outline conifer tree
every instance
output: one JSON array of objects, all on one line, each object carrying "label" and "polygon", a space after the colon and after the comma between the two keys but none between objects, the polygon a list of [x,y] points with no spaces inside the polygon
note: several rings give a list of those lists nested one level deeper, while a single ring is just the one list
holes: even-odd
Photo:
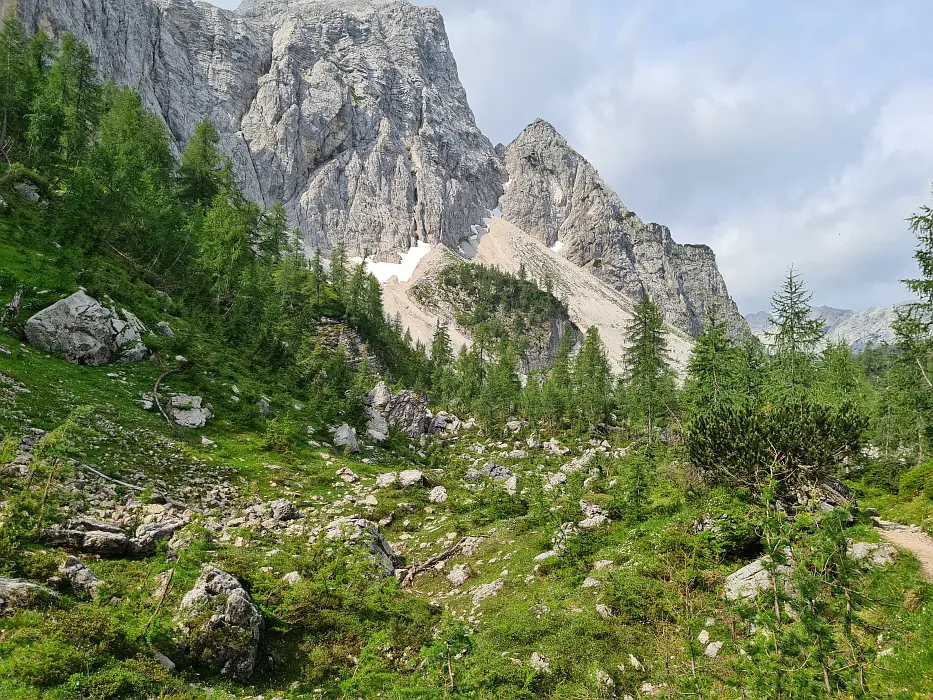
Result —
[{"label": "conifer tree", "polygon": [[330,257],[330,275],[331,283],[337,294],[346,303],[345,296],[348,279],[348,266],[347,251],[345,243],[341,238],[334,242]]},{"label": "conifer tree", "polygon": [[668,412],[673,405],[676,389],[673,371],[670,362],[663,318],[658,308],[647,295],[643,295],[634,306],[632,319],[626,333],[627,348],[626,353],[626,371],[624,377],[626,400],[630,415],[634,420],[644,422],[650,431],[659,416]]},{"label": "conifer tree", "polygon": [[199,204],[205,206],[209,205],[220,191],[221,185],[219,173],[223,160],[218,150],[219,136],[213,124],[207,120],[202,120],[197,125],[182,154],[178,174],[179,197],[184,202],[192,206]]},{"label": "conifer tree", "polygon": [[773,344],[770,377],[768,392],[773,399],[799,400],[804,397],[815,378],[815,360],[813,354],[823,335],[824,323],[821,319],[813,318],[811,305],[812,293],[807,290],[800,275],[791,266],[781,289],[772,297],[772,310],[769,321],[773,329],[767,333]]},{"label": "conifer tree", "polygon": [[543,416],[548,420],[555,423],[568,416],[571,404],[570,394],[572,386],[571,361],[570,357],[574,340],[574,334],[571,328],[566,327],[559,343],[556,355],[542,390]]},{"label": "conifer tree", "polygon": [[684,389],[684,402],[694,411],[701,410],[724,403],[736,401],[741,396],[738,385],[740,370],[740,357],[728,335],[728,328],[725,322],[710,311],[702,332],[697,338],[691,353],[687,379]]},{"label": "conifer tree", "polygon": [[612,398],[612,377],[610,365],[597,328],[594,326],[587,330],[583,343],[574,363],[573,374],[574,403],[581,418],[589,424],[597,424],[608,420]]},{"label": "conifer tree", "polygon": [[481,394],[480,403],[481,413],[489,425],[502,425],[513,415],[519,404],[521,385],[516,370],[518,360],[513,348],[507,339],[502,339],[499,344],[496,355],[496,361],[489,366],[485,385]]}]

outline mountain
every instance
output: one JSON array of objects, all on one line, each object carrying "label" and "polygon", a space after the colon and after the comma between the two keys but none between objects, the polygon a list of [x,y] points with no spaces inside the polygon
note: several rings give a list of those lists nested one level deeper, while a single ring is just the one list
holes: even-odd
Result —
[{"label": "mountain", "polygon": [[695,334],[701,330],[707,311],[715,311],[728,321],[734,334],[739,334],[747,329],[736,305],[729,297],[712,250],[706,246],[678,245],[672,240],[670,230],[662,225],[642,222],[605,183],[594,168],[547,122],[537,119],[504,151],[509,179],[501,207],[504,218],[629,298],[650,294],[670,324]]},{"label": "mountain", "polygon": [[[825,324],[824,335],[824,343],[844,343],[856,351],[864,349],[869,343],[876,345],[893,342],[895,336],[892,327],[896,317],[895,312],[896,306],[873,308],[859,312],[824,306],[814,307],[812,316],[823,319]],[[766,344],[770,342],[766,332],[770,329],[769,312],[760,311],[745,316],[751,331]]]},{"label": "mountain", "polygon": [[88,44],[102,76],[137,87],[146,106],[161,115],[180,151],[201,119],[210,119],[220,132],[222,149],[230,156],[238,183],[248,196],[265,207],[282,202],[310,254],[317,247],[327,252],[337,240],[372,265],[399,264],[413,247],[442,245],[456,252],[474,245],[488,218],[498,215],[631,301],[646,292],[656,299],[669,325],[689,333],[698,333],[707,310],[719,311],[737,335],[747,330],[707,247],[675,244],[667,227],[641,221],[547,122],[536,120],[510,146],[496,149],[478,128],[459,76],[439,10],[399,0],[246,0],[235,13],[193,0],[0,0],[0,12],[15,6],[27,30],[71,31]]}]

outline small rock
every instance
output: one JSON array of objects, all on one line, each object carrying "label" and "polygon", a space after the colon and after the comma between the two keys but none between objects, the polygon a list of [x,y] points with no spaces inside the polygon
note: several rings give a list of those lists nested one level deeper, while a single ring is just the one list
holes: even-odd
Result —
[{"label": "small rock", "polygon": [[490,583],[477,586],[470,591],[472,597],[473,607],[478,606],[484,600],[496,596],[502,590],[504,583],[503,579],[498,579]]},{"label": "small rock", "polygon": [[596,610],[599,616],[603,619],[608,619],[612,617],[612,612],[610,607],[604,604],[596,604]]},{"label": "small rock", "polygon": [[174,333],[168,323],[164,321],[159,321],[155,326],[155,332],[164,337],[173,338],[175,337]]},{"label": "small rock", "polygon": [[543,655],[536,652],[532,652],[529,663],[530,667],[538,672],[546,675],[551,673],[551,668],[549,659]]},{"label": "small rock", "polygon": [[398,482],[399,476],[397,472],[388,472],[377,476],[376,481],[376,486],[379,488],[386,488],[394,485]]},{"label": "small rock", "polygon": [[716,641],[710,643],[706,648],[704,653],[706,657],[710,658],[714,658],[717,656],[724,645],[724,642],[720,641]]},{"label": "small rock", "polygon": [[356,430],[345,423],[343,423],[335,428],[332,433],[334,446],[338,448],[345,449],[352,453],[360,452],[356,434]]},{"label": "small rock", "polygon": [[699,634],[697,638],[698,642],[702,645],[708,644],[710,639],[710,635],[708,631],[704,628]]},{"label": "small rock", "polygon": [[347,467],[343,467],[336,472],[336,475],[343,481],[347,483],[355,483],[359,481],[360,477],[349,468]]},{"label": "small rock", "polygon": [[595,588],[601,586],[601,582],[597,579],[590,577],[586,577],[582,585],[583,589],[590,588]]},{"label": "small rock", "polygon": [[301,580],[301,576],[299,572],[295,571],[285,574],[282,578],[282,580],[290,585],[294,585]]},{"label": "small rock", "polygon": [[471,574],[470,567],[466,564],[458,564],[448,573],[447,578],[450,583],[457,588],[460,588],[469,579]]},{"label": "small rock", "polygon": [[59,571],[67,578],[77,596],[93,600],[98,598],[104,582],[96,576],[92,570],[75,557],[69,555],[60,567]]},{"label": "small rock", "polygon": [[438,504],[445,503],[448,499],[448,493],[445,487],[441,486],[434,487],[429,493],[428,498],[429,502]]}]

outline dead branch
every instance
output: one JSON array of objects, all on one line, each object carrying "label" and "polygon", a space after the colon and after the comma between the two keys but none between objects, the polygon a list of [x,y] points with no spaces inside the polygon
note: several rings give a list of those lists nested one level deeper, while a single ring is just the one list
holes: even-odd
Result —
[{"label": "dead branch", "polygon": [[413,564],[404,577],[401,584],[403,586],[409,586],[413,585],[416,576],[439,563],[446,561],[460,552],[463,546],[468,540],[478,536],[465,536],[457,543],[443,552],[431,558],[424,562]]},{"label": "dead branch", "polygon": [[159,395],[158,393],[159,387],[163,380],[172,375],[180,373],[186,369],[186,366],[182,366],[166,371],[159,377],[155,383],[153,393],[153,398],[154,402],[161,414],[171,426],[175,425],[173,422],[164,410],[159,399]]}]

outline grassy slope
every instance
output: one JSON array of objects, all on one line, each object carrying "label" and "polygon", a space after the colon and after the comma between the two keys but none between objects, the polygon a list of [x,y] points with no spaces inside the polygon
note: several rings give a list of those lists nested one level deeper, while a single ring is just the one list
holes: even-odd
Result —
[{"label": "grassy slope", "polygon": [[[232,484],[245,504],[249,497],[291,497],[316,523],[361,510],[372,520],[394,515],[384,532],[409,561],[422,561],[449,545],[449,533],[484,535],[484,544],[471,558],[452,558],[445,570],[422,574],[410,595],[390,582],[366,589],[361,602],[350,602],[316,631],[293,632],[308,609],[282,595],[281,574],[298,569],[310,580],[325,568],[304,537],[286,537],[241,530],[242,545],[208,536],[199,518],[183,532],[192,544],[183,551],[165,604],[144,636],[142,632],[159,605],[152,591],[172,565],[163,554],[144,559],[88,561],[108,586],[101,605],[109,624],[95,618],[98,605],[65,597],[66,614],[24,613],[0,620],[0,698],[115,696],[133,691],[132,673],[169,692],[173,681],[150,662],[152,649],[177,657],[171,642],[172,614],[204,562],[215,562],[240,576],[271,622],[267,638],[285,661],[276,671],[264,665],[256,687],[246,688],[197,668],[186,670],[176,696],[217,696],[353,697],[599,697],[594,675],[598,667],[613,675],[618,691],[638,696],[644,683],[667,683],[690,677],[686,646],[712,618],[709,637],[726,643],[718,659],[698,658],[698,671],[711,697],[739,697],[743,682],[733,637],[743,629],[720,595],[722,578],[749,559],[701,551],[689,614],[678,590],[679,570],[672,564],[684,546],[688,524],[704,513],[740,507],[729,494],[712,493],[691,501],[675,467],[664,473],[651,501],[648,521],[632,527],[620,521],[599,532],[574,539],[563,557],[536,564],[533,557],[548,549],[560,523],[580,520],[579,498],[609,502],[619,493],[618,474],[610,472],[584,488],[582,473],[551,495],[539,490],[537,472],[554,472],[566,460],[535,449],[527,459],[500,456],[515,447],[473,434],[423,452],[401,443],[395,451],[363,451],[368,463],[296,440],[284,454],[264,450],[264,423],[255,404],[260,393],[273,394],[275,407],[294,406],[308,397],[286,395],[271,378],[252,375],[152,289],[114,276],[107,291],[149,323],[168,318],[181,339],[171,349],[202,360],[193,370],[168,380],[168,389],[202,394],[219,416],[203,431],[179,432],[137,403],[164,368],[153,362],[105,368],[79,368],[25,347],[11,334],[1,333],[0,373],[28,387],[26,394],[0,382],[0,433],[16,439],[28,425],[55,430],[80,406],[94,409],[68,432],[68,455],[116,477],[143,476],[171,495],[213,478]],[[869,610],[896,653],[880,662],[870,678],[874,693],[912,697],[913,692],[931,692],[932,645],[921,643],[933,634],[928,588],[918,581],[915,562],[904,556],[894,567],[869,574],[872,592],[901,606]],[[81,262],[61,259],[57,250],[37,250],[0,227],[0,273],[27,285],[26,311],[39,308],[83,281],[105,278],[101,271],[80,275]],[[473,462],[473,442],[491,445],[495,460],[520,472],[521,499],[507,497],[493,484],[474,492],[461,479]],[[414,466],[425,470],[431,480],[450,489],[448,503],[430,506],[422,489],[374,491],[379,505],[368,509],[353,501],[372,491],[376,474]],[[20,573],[40,582],[55,570],[62,554],[34,545],[18,564]],[[68,653],[142,659],[55,678],[55,669],[71,669]],[[469,563],[474,573],[462,591],[454,591],[444,575],[456,563]],[[351,589],[359,579],[337,569],[316,582],[325,589]],[[469,588],[502,579],[502,592],[474,607]],[[533,651],[550,658],[552,673],[535,673],[528,665]],[[335,475],[345,465],[364,478],[361,485],[345,486]],[[67,629],[91,620],[97,631],[74,640]],[[367,642],[373,630],[392,630],[395,642]],[[133,642],[126,651],[107,636],[114,628]],[[615,615],[606,621],[595,612],[597,603],[609,604]],[[294,412],[301,421],[321,429],[317,417]],[[593,573],[594,562],[612,559],[612,568]],[[432,648],[428,634],[437,624],[442,640]],[[471,633],[463,634],[457,619],[474,621]],[[874,533],[861,526],[851,534],[870,540]],[[602,581],[600,587],[581,587],[588,575]],[[231,401],[233,383],[244,392],[240,403]],[[11,483],[2,485],[4,499],[14,495]],[[202,434],[218,444],[215,449],[201,444]],[[448,668],[456,679],[453,690],[447,681]]]}]

